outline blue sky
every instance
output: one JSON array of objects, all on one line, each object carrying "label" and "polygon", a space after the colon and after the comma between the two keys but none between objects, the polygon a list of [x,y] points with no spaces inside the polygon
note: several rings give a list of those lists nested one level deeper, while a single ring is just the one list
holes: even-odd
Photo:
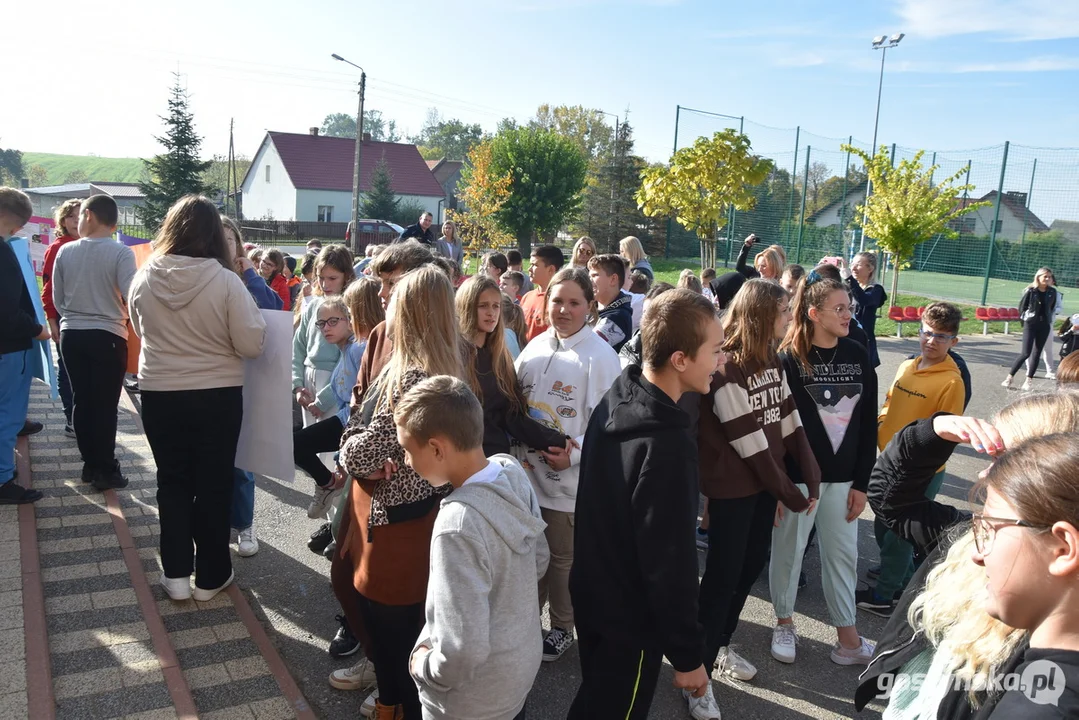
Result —
[{"label": "blue sky", "polygon": [[[36,151],[140,157],[154,153],[173,70],[183,73],[207,155],[227,152],[229,118],[235,118],[237,151],[253,155],[266,129],[304,132],[331,112],[355,112],[354,71],[329,57],[333,51],[365,66],[368,76],[367,105],[417,131],[429,106],[491,130],[504,115],[526,120],[540,103],[580,104],[622,114],[628,107],[640,154],[661,161],[670,155],[676,104],[739,116],[776,128],[802,127],[823,136],[871,139],[880,54],[869,48],[872,35],[906,32],[902,45],[887,56],[880,141],[934,149],[979,148],[1004,142],[1050,147],[1079,146],[1079,3],[1074,0],[871,0],[719,2],[680,0],[484,0],[380,2],[249,0],[162,2],[60,2],[20,2],[4,11],[27,43],[18,49],[8,44],[8,62],[24,70],[5,76],[7,111],[0,122],[0,146]],[[699,116],[682,125],[682,138],[721,127]],[[56,25],[75,33],[67,44],[57,42]],[[757,145],[781,141],[762,130]],[[57,106],[63,96],[71,100],[67,112]]]}]

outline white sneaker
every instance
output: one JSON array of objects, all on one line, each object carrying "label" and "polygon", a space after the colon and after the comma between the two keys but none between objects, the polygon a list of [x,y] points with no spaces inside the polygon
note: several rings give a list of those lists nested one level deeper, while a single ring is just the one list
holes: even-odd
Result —
[{"label": "white sneaker", "polygon": [[160,583],[172,600],[181,601],[190,599],[192,595],[190,576],[186,576],[178,578],[169,578],[161,575]]},{"label": "white sneaker", "polygon": [[757,673],[757,669],[747,660],[728,647],[721,647],[719,653],[715,667],[720,673],[741,681],[749,681],[753,679]]},{"label": "white sneaker", "polygon": [[238,545],[237,554],[241,557],[250,557],[256,554],[259,549],[259,545],[253,525],[238,532]]},{"label": "white sneaker", "polygon": [[309,505],[307,514],[310,519],[318,519],[326,516],[339,490],[333,488],[331,484],[325,487],[317,486],[316,487],[312,500]]},{"label": "white sneaker", "polygon": [[350,691],[367,689],[375,686],[377,682],[374,663],[364,658],[352,666],[336,670],[329,675],[329,684],[336,689]]},{"label": "white sneaker", "polygon": [[872,657],[875,650],[875,646],[864,638],[860,638],[861,642],[860,647],[853,649],[844,648],[838,643],[834,646],[831,652],[831,659],[834,663],[847,666],[852,665],[868,665]]},{"label": "white sneaker", "polygon": [[1051,371],[1047,371],[1045,375],[1045,378],[1051,380],[1056,380],[1057,376],[1055,372]]},{"label": "white sneaker", "polygon": [[1024,382],[1021,387],[1021,392],[1028,392],[1032,390],[1032,386],[1031,379],[1028,377]]},{"label": "white sneaker", "polygon": [[379,695],[377,688],[369,694],[362,704],[360,710],[360,715],[365,718],[373,718],[377,708],[377,702]]},{"label": "white sneaker", "polygon": [[771,654],[778,661],[785,663],[794,663],[796,656],[797,635],[793,623],[787,624],[777,624],[773,631],[773,636],[771,646]]},{"label": "white sneaker", "polygon": [[1012,386],[1013,376],[1009,375],[1002,381],[1001,386],[1010,389]]},{"label": "white sneaker", "polygon": [[687,702],[690,715],[695,720],[722,720],[721,712],[715,699],[711,682],[709,680],[705,694],[700,698],[693,697],[691,693],[687,690],[682,690],[683,696]]},{"label": "white sneaker", "polygon": [[219,593],[232,584],[235,578],[234,570],[222,585],[213,589],[204,589],[196,586],[193,593],[194,600],[202,602],[207,602],[213,599]]}]

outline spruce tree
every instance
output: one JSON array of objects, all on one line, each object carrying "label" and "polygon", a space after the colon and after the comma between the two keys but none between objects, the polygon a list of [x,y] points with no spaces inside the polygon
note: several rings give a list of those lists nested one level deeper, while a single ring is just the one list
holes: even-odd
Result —
[{"label": "spruce tree", "polygon": [[193,117],[188,108],[188,95],[180,83],[179,74],[175,74],[175,83],[171,91],[168,116],[162,118],[167,128],[164,136],[155,138],[165,148],[166,152],[144,162],[150,179],[139,183],[140,190],[145,196],[144,205],[136,210],[139,218],[148,229],[154,231],[158,229],[171,205],[184,195],[206,193],[212,190],[203,183],[202,175],[213,162],[200,160],[199,153],[202,139],[196,134]]},{"label": "spruce tree", "polygon": [[361,214],[363,218],[390,220],[396,217],[399,201],[392,188],[392,175],[384,155],[375,166],[370,179],[370,188],[364,195],[361,207]]}]

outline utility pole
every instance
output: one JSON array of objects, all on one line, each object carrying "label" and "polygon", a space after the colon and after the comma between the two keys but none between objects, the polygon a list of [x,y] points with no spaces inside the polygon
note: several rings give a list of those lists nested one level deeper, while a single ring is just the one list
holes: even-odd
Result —
[{"label": "utility pole", "polygon": [[359,82],[358,99],[358,110],[356,124],[357,129],[354,162],[353,197],[351,217],[351,242],[353,253],[357,250],[356,238],[358,230],[358,223],[360,212],[360,181],[363,135],[363,122],[366,74],[363,68],[351,62],[336,54],[332,54],[332,58],[346,63],[361,70],[361,77]]},{"label": "utility pole", "polygon": [[[238,221],[240,216],[239,209],[239,190],[236,175],[237,170],[236,166],[234,148],[234,119],[230,119],[230,136],[228,156],[228,164],[226,182],[226,190],[225,199],[226,215],[232,217]],[[233,199],[232,211],[230,213],[229,202],[231,196]]]}]

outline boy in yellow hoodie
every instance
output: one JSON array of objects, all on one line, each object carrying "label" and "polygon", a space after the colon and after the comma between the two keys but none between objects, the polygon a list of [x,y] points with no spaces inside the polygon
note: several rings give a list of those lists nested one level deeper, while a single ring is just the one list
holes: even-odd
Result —
[{"label": "boy in yellow hoodie", "polygon": [[[925,307],[919,335],[921,353],[901,364],[878,417],[878,446],[882,451],[897,432],[910,423],[943,412],[962,415],[965,393],[960,370],[948,352],[958,343],[958,333],[962,315],[958,307],[949,303],[938,302]],[[878,569],[871,568],[870,575],[878,574],[876,587],[856,592],[857,606],[881,617],[890,617],[895,605],[895,598],[907,584],[915,569],[912,546],[876,521],[875,531],[882,563]],[[926,496],[932,500],[941,487],[946,469],[941,466],[927,489]]]}]

